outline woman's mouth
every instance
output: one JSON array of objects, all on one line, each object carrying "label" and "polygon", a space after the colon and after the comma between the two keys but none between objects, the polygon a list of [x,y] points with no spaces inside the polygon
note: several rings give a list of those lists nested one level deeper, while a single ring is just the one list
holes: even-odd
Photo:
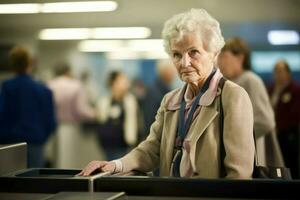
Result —
[{"label": "woman's mouth", "polygon": [[181,73],[186,74],[193,73],[195,71],[190,70],[188,71],[181,71]]}]

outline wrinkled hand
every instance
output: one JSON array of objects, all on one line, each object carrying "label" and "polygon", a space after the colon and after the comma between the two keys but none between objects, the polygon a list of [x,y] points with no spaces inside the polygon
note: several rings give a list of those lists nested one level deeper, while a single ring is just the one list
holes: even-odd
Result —
[{"label": "wrinkled hand", "polygon": [[114,162],[102,161],[91,161],[81,172],[76,175],[77,176],[88,176],[92,174],[95,170],[100,170],[106,172],[108,171],[113,173],[115,172],[116,166]]}]

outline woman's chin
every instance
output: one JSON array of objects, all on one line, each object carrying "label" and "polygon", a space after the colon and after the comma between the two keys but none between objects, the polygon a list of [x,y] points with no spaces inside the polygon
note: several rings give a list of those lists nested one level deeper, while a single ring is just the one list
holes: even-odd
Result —
[{"label": "woman's chin", "polygon": [[185,79],[181,79],[188,84],[195,84],[197,81],[195,79],[189,78],[183,78]]}]

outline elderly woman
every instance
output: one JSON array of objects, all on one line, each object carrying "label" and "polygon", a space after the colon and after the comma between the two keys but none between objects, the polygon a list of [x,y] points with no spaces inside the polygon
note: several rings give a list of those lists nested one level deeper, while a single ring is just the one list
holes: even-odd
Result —
[{"label": "elderly woman", "polygon": [[[253,114],[251,102],[245,90],[230,81],[226,81],[222,88],[218,85],[223,76],[215,66],[219,52],[225,43],[218,22],[202,9],[191,9],[190,11],[173,16],[165,24],[162,33],[166,50],[175,66],[182,81],[186,83],[184,87],[172,91],[166,94],[162,101],[154,122],[151,127],[149,136],[128,154],[118,160],[110,161],[91,161],[78,175],[88,176],[97,169],[114,173],[135,170],[147,172],[159,167],[161,176],[193,177],[206,178],[252,178],[254,155],[253,124]],[[223,107],[223,118],[220,114],[221,98]],[[222,147],[225,151],[225,156],[220,156]],[[220,123],[222,119],[223,125],[221,129]]]}]

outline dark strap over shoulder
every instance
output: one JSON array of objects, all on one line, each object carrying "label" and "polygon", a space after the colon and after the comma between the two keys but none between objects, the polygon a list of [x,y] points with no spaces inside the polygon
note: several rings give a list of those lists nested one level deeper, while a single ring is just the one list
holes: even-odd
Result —
[{"label": "dark strap over shoulder", "polygon": [[220,136],[219,140],[220,144],[220,178],[224,178],[226,176],[226,172],[224,164],[224,160],[226,155],[226,153],[224,145],[223,137],[224,119],[223,106],[222,102],[222,98],[223,88],[227,79],[226,79],[223,77],[222,77],[219,82],[219,88],[221,89],[220,100],[220,109],[219,126]]},{"label": "dark strap over shoulder", "polygon": [[223,77],[219,80],[218,88],[219,87],[222,91],[224,86],[224,85],[227,79]]}]

